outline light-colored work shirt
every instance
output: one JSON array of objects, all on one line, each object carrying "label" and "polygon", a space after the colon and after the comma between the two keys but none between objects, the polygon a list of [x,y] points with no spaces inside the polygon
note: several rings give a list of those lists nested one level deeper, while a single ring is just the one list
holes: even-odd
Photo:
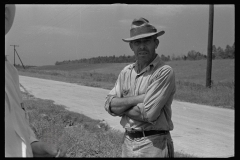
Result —
[{"label": "light-colored work shirt", "polygon": [[175,75],[173,69],[169,65],[165,65],[158,54],[155,59],[146,67],[139,73],[137,73],[137,67],[136,62],[125,67],[120,73],[113,89],[109,93],[106,98],[105,105],[105,110],[113,116],[119,116],[112,112],[110,108],[111,101],[115,96],[120,98],[140,95],[142,94],[146,94],[143,103],[139,103],[137,106],[141,114],[140,117],[142,121],[138,121],[130,118],[123,114],[120,123],[126,130],[130,131],[135,130],[139,131],[154,130],[162,130],[169,131],[173,130],[173,124],[171,119],[172,115],[172,111],[171,106],[173,99],[174,94],[176,90],[175,83]]},{"label": "light-colored work shirt", "polygon": [[33,157],[32,149],[30,144],[35,141],[39,141],[36,138],[34,133],[30,127],[26,112],[23,103],[19,86],[19,76],[17,71],[15,67],[8,62],[5,57],[5,157]]}]

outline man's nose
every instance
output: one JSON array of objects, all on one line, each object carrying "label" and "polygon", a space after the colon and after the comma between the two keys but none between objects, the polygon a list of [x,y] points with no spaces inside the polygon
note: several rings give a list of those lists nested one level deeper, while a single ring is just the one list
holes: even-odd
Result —
[{"label": "man's nose", "polygon": [[140,42],[139,48],[140,47],[142,49],[146,48],[145,47],[145,43],[144,42]]}]

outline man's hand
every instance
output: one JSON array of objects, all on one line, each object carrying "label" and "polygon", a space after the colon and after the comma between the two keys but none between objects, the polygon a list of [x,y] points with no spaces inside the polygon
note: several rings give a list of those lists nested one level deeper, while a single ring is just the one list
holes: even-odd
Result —
[{"label": "man's hand", "polygon": [[142,94],[138,96],[139,98],[139,103],[143,103],[144,99],[146,95],[147,94]]},{"label": "man's hand", "polygon": [[[123,113],[125,115],[132,119],[139,121],[145,121],[142,119],[142,115],[138,105],[133,106],[132,108],[130,108]],[[145,99],[146,94],[142,94],[142,95],[135,96],[138,98],[138,104],[141,103],[145,102],[144,101],[144,97]]]},{"label": "man's hand", "polygon": [[38,141],[36,142],[31,143],[32,150],[33,152],[33,156],[36,157],[64,157],[66,153],[67,150],[65,149],[61,149],[57,147],[54,146],[54,145],[47,143]]},{"label": "man's hand", "polygon": [[118,98],[118,97],[113,98],[110,105],[111,109],[112,112],[118,115],[121,115],[126,111],[135,106],[139,103],[143,103],[145,96],[145,94],[142,94],[142,95],[126,97],[122,98]]}]

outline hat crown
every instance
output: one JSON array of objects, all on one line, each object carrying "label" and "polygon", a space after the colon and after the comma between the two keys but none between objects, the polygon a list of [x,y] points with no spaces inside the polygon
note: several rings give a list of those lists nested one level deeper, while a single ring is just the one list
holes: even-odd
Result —
[{"label": "hat crown", "polygon": [[130,37],[132,37],[137,36],[142,34],[153,33],[157,32],[157,30],[154,26],[150,24],[148,20],[144,18],[140,18],[138,19],[134,19],[131,26],[130,33]]},{"label": "hat crown", "polygon": [[134,27],[137,26],[135,27],[140,26],[146,23],[150,23],[149,22],[148,20],[144,18],[139,18],[141,19],[134,19],[132,23],[132,27]]},{"label": "hat crown", "polygon": [[130,38],[123,39],[123,41],[128,42],[138,39],[147,37],[152,36],[157,36],[157,37],[162,35],[166,32],[164,31],[157,32],[157,30],[154,26],[150,24],[148,20],[144,18],[140,18],[138,19],[134,19],[131,25],[130,34]]}]

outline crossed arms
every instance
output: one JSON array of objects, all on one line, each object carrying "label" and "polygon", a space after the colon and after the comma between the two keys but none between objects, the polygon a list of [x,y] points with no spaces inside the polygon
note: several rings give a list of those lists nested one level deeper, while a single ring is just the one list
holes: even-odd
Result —
[{"label": "crossed arms", "polygon": [[105,104],[105,108],[111,115],[116,116],[121,116],[125,115],[132,119],[139,121],[142,121],[152,123],[157,120],[160,115],[162,109],[171,96],[174,94],[175,90],[175,78],[174,73],[171,67],[167,67],[163,69],[162,69],[160,73],[156,76],[152,82],[147,88],[145,94],[137,95],[138,96],[123,97],[121,93],[121,77],[120,75],[115,86],[111,91],[107,97],[107,100]]},{"label": "crossed arms", "polygon": [[141,94],[143,95],[129,97],[121,98],[116,97],[112,99],[111,104],[111,111],[118,115],[122,115],[124,114],[131,118],[139,121],[143,121],[141,117],[141,113],[137,105],[137,104],[142,103],[143,103],[145,96],[145,94]]}]

